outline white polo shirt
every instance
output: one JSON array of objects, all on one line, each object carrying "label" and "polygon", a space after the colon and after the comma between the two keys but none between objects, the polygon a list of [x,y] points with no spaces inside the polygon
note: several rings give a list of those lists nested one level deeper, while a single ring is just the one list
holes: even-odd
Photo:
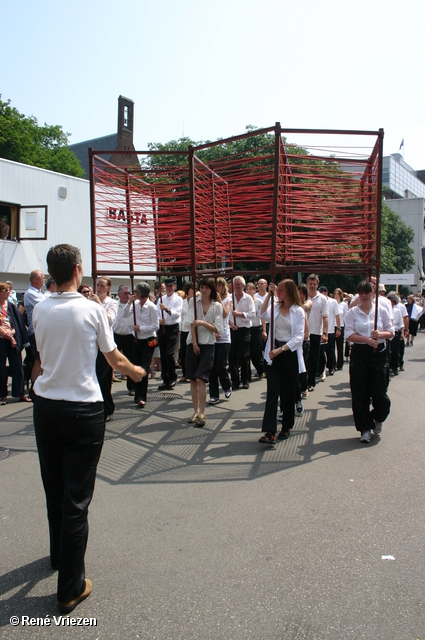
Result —
[{"label": "white polo shirt", "polygon": [[35,306],[33,312],[34,330],[43,371],[34,384],[35,395],[50,399],[92,403],[103,400],[96,374],[96,361],[98,348],[105,353],[113,352],[116,347],[106,313],[102,306],[95,302],[88,300],[77,292],[69,292],[59,293],[55,292],[41,304]]},{"label": "white polo shirt", "polygon": [[[310,334],[317,335],[321,335],[323,332],[323,317],[328,317],[328,305],[326,296],[319,292],[317,292],[314,298],[309,298],[312,302],[312,306],[309,317],[308,321]],[[327,329],[331,331],[331,326]]]}]

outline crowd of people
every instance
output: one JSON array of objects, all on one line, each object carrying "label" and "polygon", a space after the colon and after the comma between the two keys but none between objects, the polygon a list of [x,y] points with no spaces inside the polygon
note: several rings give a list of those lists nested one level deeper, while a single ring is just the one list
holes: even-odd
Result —
[{"label": "crowd of people", "polygon": [[[379,386],[379,397],[385,396],[389,378],[404,370],[404,349],[412,345],[419,329],[425,327],[424,298],[410,294],[402,302],[396,292],[387,292],[384,285],[379,285],[379,307],[387,310],[391,327],[379,309],[375,330],[375,298],[374,279],[368,284],[363,283],[355,296],[337,288],[331,293],[320,284],[318,275],[311,274],[304,283],[297,286],[292,280],[282,280],[277,286],[263,278],[247,283],[241,275],[229,281],[222,277],[200,280],[195,296],[192,282],[177,290],[174,277],[168,277],[154,293],[147,282],[137,283],[133,294],[126,285],[120,285],[116,297],[111,296],[112,280],[106,277],[98,278],[94,293],[90,286],[81,284],[77,293],[103,307],[117,347],[129,361],[141,366],[149,374],[137,384],[124,375],[128,392],[140,409],[147,403],[148,379],[161,375],[160,391],[172,390],[178,381],[178,370],[182,373],[179,381],[190,383],[194,412],[186,421],[197,428],[206,425],[206,406],[220,403],[220,390],[227,400],[237,388],[248,389],[254,371],[259,380],[267,376],[267,395],[260,442],[270,444],[289,437],[295,416],[304,413],[303,402],[320,381],[340,370],[349,359],[354,421],[363,442],[370,442],[371,432],[380,433],[388,412],[376,411],[375,388],[379,374],[368,375],[363,355],[371,352],[385,374]],[[30,285],[20,303],[10,281],[0,283],[0,396],[2,405],[8,402],[8,377],[12,378],[11,395],[26,403],[32,400],[25,393],[25,383],[34,383],[41,371],[32,317],[35,306],[56,292],[56,284],[51,276],[47,282],[42,271],[34,270],[30,275]],[[121,382],[99,349],[96,360],[96,375],[102,394],[106,422],[111,420],[115,410],[111,382]],[[372,398],[372,411],[360,410],[361,396],[368,408]],[[358,328],[365,315],[370,317],[364,328]],[[277,436],[277,421],[283,423]],[[384,399],[389,411],[389,399]]]},{"label": "crowd of people", "polygon": [[[221,389],[227,401],[236,389],[248,390],[254,369],[259,380],[266,378],[266,396],[260,444],[272,445],[288,438],[307,397],[315,391],[316,383],[336,374],[349,361],[353,416],[363,444],[380,433],[391,408],[387,391],[390,378],[404,370],[404,348],[413,346],[418,327],[424,327],[423,301],[410,294],[404,304],[395,292],[388,293],[381,284],[377,303],[374,278],[360,282],[355,296],[338,289],[330,293],[313,273],[298,287],[292,279],[282,279],[277,285],[264,279],[248,283],[239,274],[231,280],[200,278],[196,292],[192,283],[177,291],[175,279],[169,276],[154,295],[148,282],[137,283],[133,294],[125,284],[119,287],[116,299],[111,295],[112,281],[106,277],[98,278],[95,292],[82,282],[83,270],[80,251],[70,245],[58,245],[49,250],[46,263],[51,277],[45,288],[45,275],[37,269],[30,274],[30,285],[21,304],[11,282],[0,282],[0,395],[5,405],[8,398],[8,377],[12,378],[11,395],[34,405],[34,425],[42,479],[46,497],[52,570],[59,570],[57,596],[59,611],[69,613],[91,593],[92,583],[85,575],[84,558],[88,535],[88,508],[93,495],[97,466],[102,448],[106,424],[116,411],[111,391],[116,371],[127,384],[127,390],[139,410],[148,402],[148,380],[160,372],[162,379],[158,392],[174,390],[177,383],[190,383],[193,412],[186,422],[200,429],[207,423],[206,406],[219,403]],[[24,392],[26,377],[31,383],[30,398]],[[21,352],[26,349],[27,355],[26,376]]]}]

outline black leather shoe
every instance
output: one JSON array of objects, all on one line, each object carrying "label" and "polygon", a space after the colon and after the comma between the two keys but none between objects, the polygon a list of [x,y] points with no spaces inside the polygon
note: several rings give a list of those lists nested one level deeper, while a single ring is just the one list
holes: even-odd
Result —
[{"label": "black leather shoe", "polygon": [[158,391],[162,391],[169,390],[171,388],[170,385],[164,384],[158,386]]}]

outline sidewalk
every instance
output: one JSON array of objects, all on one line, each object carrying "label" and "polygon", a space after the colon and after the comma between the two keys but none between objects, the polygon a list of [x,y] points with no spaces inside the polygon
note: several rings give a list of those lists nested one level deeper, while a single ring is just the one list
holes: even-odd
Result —
[{"label": "sidewalk", "polygon": [[296,640],[347,639],[402,640],[425,639],[425,581],[423,485],[423,457],[425,435],[423,415],[425,336],[419,333],[413,348],[406,349],[406,371],[390,381],[392,409],[381,436],[362,446],[353,425],[347,367],[316,387],[304,402],[305,413],[296,419],[293,435],[272,449],[258,444],[267,382],[254,379],[249,390],[237,390],[228,401],[207,408],[207,426],[197,430],[185,422],[192,413],[189,384],[178,384],[174,392],[157,393],[158,380],[151,380],[146,409],[137,409],[126,393],[125,382],[112,385],[118,410],[107,429],[90,516],[90,533],[86,561],[87,574],[93,581],[93,594],[70,615],[96,617],[97,627],[67,630],[53,626],[11,627],[11,615],[40,617],[58,615],[55,603],[56,576],[49,570],[47,521],[29,406],[15,403],[2,408],[0,430],[0,476],[2,500],[2,557],[0,638],[83,638],[87,639],[134,638],[167,640],[272,639]]}]

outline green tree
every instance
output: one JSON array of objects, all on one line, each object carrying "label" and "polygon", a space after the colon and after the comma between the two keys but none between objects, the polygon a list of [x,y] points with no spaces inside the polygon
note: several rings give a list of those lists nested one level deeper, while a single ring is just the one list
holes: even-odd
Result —
[{"label": "green tree", "polygon": [[40,126],[35,117],[22,114],[15,108],[10,106],[10,100],[5,102],[0,99],[0,157],[22,163],[43,168],[77,177],[84,177],[84,171],[75,155],[68,147],[68,139],[70,134],[64,132],[60,125],[48,125]]},{"label": "green tree", "polygon": [[415,265],[414,252],[413,248],[409,245],[413,242],[415,235],[413,228],[405,224],[399,215],[392,211],[383,201],[382,210],[381,241],[381,273],[403,273],[408,271]]}]

